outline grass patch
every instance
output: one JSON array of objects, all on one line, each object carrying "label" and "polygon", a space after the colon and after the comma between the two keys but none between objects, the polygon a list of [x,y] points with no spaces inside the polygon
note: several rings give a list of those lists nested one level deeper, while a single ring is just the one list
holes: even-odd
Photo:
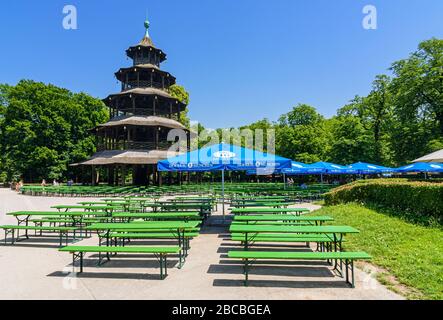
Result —
[{"label": "grass patch", "polygon": [[328,215],[334,217],[335,221],[330,224],[339,225],[350,225],[360,230],[359,234],[347,236],[344,246],[345,250],[365,251],[373,256],[372,263],[385,269],[391,276],[395,277],[395,281],[385,274],[380,274],[378,279],[394,289],[396,283],[412,288],[406,292],[402,291],[408,299],[443,299],[443,230],[439,227],[427,227],[409,223],[399,218],[384,214],[376,210],[355,204],[340,205],[325,207],[315,212],[316,215]]}]

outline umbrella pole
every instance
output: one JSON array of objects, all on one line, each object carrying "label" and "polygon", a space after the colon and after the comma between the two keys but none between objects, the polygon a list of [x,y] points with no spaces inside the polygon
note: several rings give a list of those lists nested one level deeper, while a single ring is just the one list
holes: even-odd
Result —
[{"label": "umbrella pole", "polygon": [[284,186],[284,190],[286,190],[286,177],[284,172],[283,174],[283,178]]},{"label": "umbrella pole", "polygon": [[225,221],[225,179],[224,168],[222,171],[222,207],[223,217],[223,221]]},{"label": "umbrella pole", "polygon": [[323,174],[321,174],[321,182],[323,185]]}]

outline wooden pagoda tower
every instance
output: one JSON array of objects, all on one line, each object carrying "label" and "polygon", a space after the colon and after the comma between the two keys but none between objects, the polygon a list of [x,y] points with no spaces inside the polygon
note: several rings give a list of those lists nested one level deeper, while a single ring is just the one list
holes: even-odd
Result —
[{"label": "wooden pagoda tower", "polygon": [[109,107],[110,115],[110,121],[95,128],[94,133],[97,138],[97,152],[88,160],[78,165],[92,166],[92,179],[94,184],[97,180],[97,167],[106,167],[109,184],[124,184],[128,173],[132,170],[132,182],[137,185],[162,184],[161,177],[157,170],[157,162],[175,154],[167,151],[174,142],[166,140],[171,129],[182,129],[186,134],[188,151],[190,144],[190,132],[184,125],[179,122],[181,113],[185,110],[187,104],[173,97],[169,92],[169,88],[176,83],[176,78],[169,73],[160,69],[160,64],[166,60],[166,55],[162,50],[155,47],[149,35],[149,21],[145,20],[146,34],[137,45],[129,47],[126,51],[127,56],[133,61],[132,66],[121,69],[114,74],[121,83],[121,92],[109,95],[103,102]]}]

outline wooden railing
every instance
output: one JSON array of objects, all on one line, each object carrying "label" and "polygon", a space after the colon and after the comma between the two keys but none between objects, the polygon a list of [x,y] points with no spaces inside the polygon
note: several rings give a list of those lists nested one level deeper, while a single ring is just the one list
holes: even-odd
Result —
[{"label": "wooden railing", "polygon": [[171,147],[171,142],[159,142],[157,146],[155,142],[143,142],[123,141],[118,142],[111,145],[109,144],[97,144],[97,151],[112,150],[167,150]]},{"label": "wooden railing", "polygon": [[124,91],[136,88],[154,88],[167,91],[167,84],[165,81],[164,85],[160,82],[145,80],[136,81],[138,80],[132,80],[130,81],[123,81],[122,84],[122,91]]},{"label": "wooden railing", "polygon": [[[154,116],[153,111],[152,109],[142,108],[127,108],[123,109],[118,109],[119,112],[126,115],[133,115],[150,116]],[[171,115],[171,119],[178,121],[177,113],[173,112]],[[159,114],[158,109],[157,111],[157,116],[161,116],[165,117],[169,119],[168,114]]]}]

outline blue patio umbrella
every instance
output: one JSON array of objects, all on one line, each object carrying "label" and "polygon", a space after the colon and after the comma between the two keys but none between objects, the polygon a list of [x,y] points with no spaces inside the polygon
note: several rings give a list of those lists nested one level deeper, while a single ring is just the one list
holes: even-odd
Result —
[{"label": "blue patio umbrella", "polygon": [[368,163],[362,162],[358,162],[348,166],[349,169],[357,170],[359,174],[363,174],[367,175],[374,174],[391,172],[395,171],[395,169]]},{"label": "blue patio umbrella", "polygon": [[289,168],[282,169],[282,173],[284,174],[291,175],[305,174],[309,167],[308,165],[300,162],[292,161],[291,163],[291,167]]},{"label": "blue patio umbrella", "polygon": [[358,172],[357,171],[337,164],[326,162],[317,162],[309,165],[311,169],[309,169],[313,172],[310,174],[320,174],[321,178],[321,182],[323,182],[323,175],[326,174],[355,174]]},{"label": "blue patio umbrella", "polygon": [[291,160],[283,157],[268,153],[233,145],[221,143],[196,150],[170,158],[158,162],[158,171],[194,172],[213,171],[222,171],[222,186],[223,216],[224,214],[224,171],[234,171],[261,170],[269,172],[291,167]]},{"label": "blue patio umbrella", "polygon": [[319,162],[309,165],[313,168],[319,168],[324,169],[322,173],[331,174],[358,174],[357,170],[336,164],[327,162]]},{"label": "blue patio umbrella", "polygon": [[443,164],[439,163],[432,163],[419,162],[412,164],[408,165],[395,169],[396,172],[404,173],[413,172],[427,173],[432,172],[443,172]]},{"label": "blue patio umbrella", "polygon": [[246,173],[248,175],[252,175],[265,176],[269,175],[282,173],[282,170],[276,169],[260,169],[256,170],[247,170]]}]

